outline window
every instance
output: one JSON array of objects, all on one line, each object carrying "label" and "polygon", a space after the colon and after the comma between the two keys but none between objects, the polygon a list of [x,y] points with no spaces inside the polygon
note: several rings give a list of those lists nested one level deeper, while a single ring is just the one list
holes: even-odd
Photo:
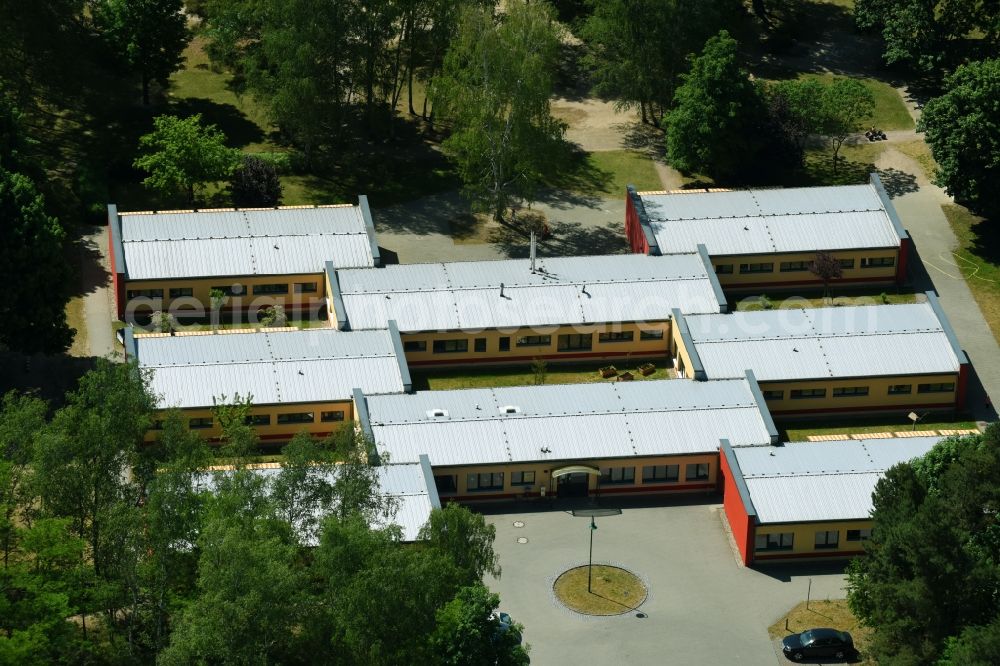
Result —
[{"label": "window", "polygon": [[912,391],[912,384],[900,384],[898,385],[890,385],[888,388],[888,394],[893,395],[910,394]]},{"label": "window", "polygon": [[503,352],[510,351],[510,337],[499,337],[499,351]]},{"label": "window", "polygon": [[246,417],[245,424],[251,426],[268,426],[271,422],[271,416],[266,414],[255,415],[253,414]]},{"label": "window", "polygon": [[404,352],[425,352],[427,349],[427,345],[426,341],[418,340],[409,340],[404,342]]},{"label": "window", "polygon": [[854,269],[855,265],[855,260],[852,258],[848,259],[838,259],[841,269]]},{"label": "window", "polygon": [[940,393],[953,392],[955,387],[954,383],[930,383],[926,384],[918,384],[918,393]]},{"label": "window", "polygon": [[321,411],[321,422],[339,422],[344,421],[345,415],[344,411],[340,410],[335,410],[331,411]]},{"label": "window", "polygon": [[435,340],[433,343],[433,353],[463,353],[468,351],[468,340],[462,339],[452,339],[448,340]]},{"label": "window", "polygon": [[790,391],[790,399],[824,398],[826,395],[826,389],[799,389]]},{"label": "window", "polygon": [[686,480],[707,480],[709,477],[709,463],[699,463],[697,464],[690,464],[686,465]]},{"label": "window", "polygon": [[869,540],[871,536],[871,529],[847,530],[846,541],[852,542]]},{"label": "window", "polygon": [[623,331],[619,332],[599,333],[599,342],[603,343],[614,342],[621,342],[632,341],[634,338],[634,332],[630,331]]},{"label": "window", "polygon": [[210,291],[217,291],[222,293],[223,295],[228,296],[240,295],[244,293],[244,289],[242,285],[238,284],[227,286],[212,286]]},{"label": "window", "polygon": [[740,274],[755,273],[769,273],[773,272],[773,263],[769,262],[767,263],[756,263],[740,264]]},{"label": "window", "polygon": [[526,336],[518,337],[516,341],[516,346],[520,347],[535,346],[549,346],[551,343],[551,335],[535,335],[533,336]]},{"label": "window", "polygon": [[314,413],[310,412],[303,412],[299,413],[290,413],[278,414],[277,419],[277,424],[291,424],[310,423],[314,422]]},{"label": "window", "polygon": [[204,417],[202,418],[195,418],[189,419],[189,429],[204,429],[211,428],[213,424],[213,417]]},{"label": "window", "polygon": [[127,290],[127,299],[140,298],[138,297],[155,298],[163,298],[163,289],[142,289],[140,290]]},{"label": "window", "polygon": [[865,386],[861,386],[857,387],[844,387],[834,388],[832,392],[833,397],[846,397],[867,396],[869,393],[869,387]]},{"label": "window", "polygon": [[558,336],[558,351],[587,350],[592,349],[592,334],[567,334]]},{"label": "window", "polygon": [[502,490],[504,487],[504,474],[500,472],[498,473],[491,473],[469,474],[467,477],[467,491]]},{"label": "window", "polygon": [[815,549],[828,549],[837,548],[839,544],[839,531],[817,531],[815,534]]},{"label": "window", "polygon": [[861,268],[887,267],[891,267],[895,265],[895,261],[894,257],[876,257],[872,258],[861,258]]},{"label": "window", "polygon": [[253,295],[286,294],[288,291],[288,287],[287,283],[274,283],[272,284],[265,284],[253,285],[252,289]]},{"label": "window", "polygon": [[782,400],[784,396],[784,390],[763,390],[762,393],[765,400]]},{"label": "window", "polygon": [[193,288],[170,288],[168,293],[170,298],[193,297]]},{"label": "window", "polygon": [[765,551],[768,550],[792,550],[794,542],[794,533],[773,533],[771,534],[757,534],[755,537],[755,550]]},{"label": "window", "polygon": [[642,479],[643,483],[658,482],[676,482],[679,478],[679,465],[657,465],[653,466],[644,466]]},{"label": "window", "polygon": [[615,467],[613,468],[602,468],[600,480],[601,484],[632,484],[635,480],[635,467]]},{"label": "window", "polygon": [[523,472],[511,472],[511,485],[533,485],[535,481],[535,471],[527,471]]},{"label": "window", "polygon": [[793,261],[791,262],[781,262],[780,267],[780,272],[799,272],[806,271],[810,269],[811,262],[805,261]]},{"label": "window", "polygon": [[293,293],[316,293],[318,289],[317,288],[317,282],[307,282],[305,283],[293,283]]},{"label": "window", "polygon": [[487,345],[487,340],[484,338],[476,338],[474,341],[474,352],[485,352]]},{"label": "window", "polygon": [[640,340],[662,340],[664,337],[664,330],[640,330]]},{"label": "window", "polygon": [[435,475],[434,477],[435,485],[439,493],[453,493],[457,492],[457,475]]},{"label": "window", "polygon": [[733,264],[721,264],[715,266],[715,270],[717,274],[721,275],[725,274],[727,275],[733,273]]}]

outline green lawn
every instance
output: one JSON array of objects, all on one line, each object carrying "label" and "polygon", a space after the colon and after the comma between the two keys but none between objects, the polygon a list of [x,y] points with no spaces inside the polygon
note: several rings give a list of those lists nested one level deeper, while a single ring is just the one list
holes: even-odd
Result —
[{"label": "green lawn", "polygon": [[[873,95],[875,99],[875,106],[874,123],[879,129],[888,130],[899,130],[912,129],[915,125],[898,92],[890,84],[874,79],[866,78],[860,80]],[[816,74],[806,73],[798,77],[802,79],[815,79],[827,84],[833,81],[836,76],[830,73]]]},{"label": "green lawn", "polygon": [[[415,390],[442,390],[531,385],[535,384],[535,376],[529,367],[514,367],[492,368],[484,367],[449,370],[411,370],[413,386]],[[598,374],[597,369],[608,364],[604,362],[583,364],[549,364],[544,384],[571,384],[616,381],[615,378],[603,379]],[[657,369],[651,375],[644,377],[637,370],[638,365],[647,361],[619,362],[610,363],[621,372],[628,370],[634,375],[635,381],[672,378],[668,360],[664,359],[651,359]]]},{"label": "green lawn", "polygon": [[629,150],[589,152],[589,162],[596,169],[611,175],[600,191],[616,197],[624,197],[625,189],[627,184],[632,184],[640,191],[650,191],[661,190],[663,186],[655,168],[653,160],[643,153]]},{"label": "green lawn", "polygon": [[[834,296],[830,299],[815,297],[788,296],[777,294],[770,295],[772,309],[789,309],[812,308],[839,306],[851,306],[889,304],[911,304],[916,302],[917,295],[913,293],[859,293],[848,295],[838,295],[834,289]],[[764,309],[761,303],[756,295],[741,295],[738,300],[731,299],[731,303],[735,300],[737,311],[758,311]]]},{"label": "green lawn", "polygon": [[788,183],[788,185],[846,185],[867,183],[871,172],[875,171],[875,164],[885,147],[885,142],[865,143],[842,146],[839,152],[839,158],[835,168],[832,158],[833,152],[828,146],[808,149],[805,155],[805,169],[800,173],[801,183]]},{"label": "green lawn", "polygon": [[[847,421],[839,421],[840,425],[833,427],[820,428],[816,427],[815,422],[792,424],[786,426],[782,432],[784,441],[807,441],[809,436],[822,435],[890,432],[905,431],[913,429],[913,423],[903,416],[889,422],[867,419],[860,419],[852,424]],[[916,426],[916,430],[976,429],[976,423],[972,421],[919,421]]]},{"label": "green lawn", "polygon": [[958,246],[952,255],[956,268],[963,275],[996,339],[1000,343],[1000,235],[995,224],[976,216],[963,207],[955,204],[941,206],[959,242]]}]

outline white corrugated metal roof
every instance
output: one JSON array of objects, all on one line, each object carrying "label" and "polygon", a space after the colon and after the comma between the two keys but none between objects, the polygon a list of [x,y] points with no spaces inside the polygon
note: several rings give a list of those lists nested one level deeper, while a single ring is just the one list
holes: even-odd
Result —
[{"label": "white corrugated metal roof", "polygon": [[826,250],[899,247],[900,238],[874,186],[866,185],[662,194],[643,194],[641,198],[658,245],[663,252],[680,252],[695,251],[698,244],[704,244],[711,256],[785,252],[810,252]]},{"label": "white corrugated metal roof", "polygon": [[332,329],[309,329],[300,331],[263,332],[243,334],[143,337],[136,337],[136,354],[140,367],[152,371],[150,386],[162,408],[176,407],[183,408],[209,407],[221,396],[250,395],[256,404],[302,403],[350,399],[355,387],[374,394],[402,392],[403,381],[390,334],[387,330],[343,332]]},{"label": "white corrugated metal roof", "polygon": [[929,303],[916,304],[759,311],[684,317],[708,378],[741,377],[748,366],[759,381],[944,373],[958,372],[960,361],[942,324]]},{"label": "white corrugated metal roof", "polygon": [[361,209],[357,206],[306,207],[267,210],[233,210],[136,214],[124,213],[120,215],[125,266],[129,279],[185,278],[320,273],[326,260],[343,267],[369,267],[374,265],[370,243]]},{"label": "white corrugated metal roof", "polygon": [[760,523],[764,524],[834,520],[864,519],[869,516],[872,506],[871,494],[879,478],[893,465],[922,456],[943,438],[937,437],[906,438],[786,443],[781,446],[733,449]]},{"label": "white corrugated metal roof", "polygon": [[656,257],[625,255],[539,259],[536,272],[531,273],[529,261],[520,259],[436,264],[395,265],[377,269],[338,270],[338,280],[350,326],[354,329],[382,327],[388,319],[396,320],[401,331],[476,330],[507,327],[659,320],[669,319],[672,307],[687,312],[719,312],[720,306],[704,264],[698,254]]},{"label": "white corrugated metal roof", "polygon": [[[547,460],[565,460],[716,452],[720,439],[729,439],[734,446],[766,445],[770,440],[768,428],[746,379],[699,382],[679,380],[574,385],[571,391],[559,385],[420,392],[415,394],[374,396],[367,399],[370,421],[379,451],[389,454],[389,461],[409,462],[426,452],[434,466],[493,464]],[[436,409],[445,416],[431,416]]]},{"label": "white corrugated metal roof", "polygon": [[[373,528],[394,524],[402,528],[403,541],[412,542],[417,540],[420,529],[428,521],[433,505],[427,477],[421,464],[417,463],[389,464],[376,467],[376,480],[379,492],[393,500],[396,510],[392,516],[376,518]],[[205,472],[197,477],[196,486],[210,492],[215,489],[217,476],[232,473],[226,471]],[[263,477],[266,481],[266,490],[270,493],[270,486],[282,471],[277,466],[276,467],[252,468],[253,472]],[[335,480],[338,467],[334,466],[326,476],[326,480],[332,484]],[[314,546],[318,543],[312,534],[306,541],[306,545]]]}]

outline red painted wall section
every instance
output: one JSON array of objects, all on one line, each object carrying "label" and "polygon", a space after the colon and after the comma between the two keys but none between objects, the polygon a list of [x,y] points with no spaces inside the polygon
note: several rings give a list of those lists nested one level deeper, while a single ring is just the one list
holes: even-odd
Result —
[{"label": "red painted wall section", "polygon": [[960,366],[956,389],[956,400],[955,407],[958,412],[964,410],[966,403],[969,375],[969,363],[962,363]]},{"label": "red painted wall section", "polygon": [[648,254],[648,247],[643,229],[639,221],[632,196],[626,191],[626,217],[625,224],[626,234],[632,251],[636,253]]},{"label": "red painted wall section", "polygon": [[902,285],[906,282],[907,276],[908,263],[911,252],[912,242],[912,238],[901,239],[897,264],[896,279],[897,285]]},{"label": "red painted wall section", "polygon": [[742,502],[739,491],[735,484],[734,478],[725,455],[720,450],[720,466],[719,470],[722,477],[723,492],[724,496],[723,501],[724,510],[744,565],[750,566],[753,558],[754,527]]},{"label": "red painted wall section", "polygon": [[108,254],[110,262],[110,270],[112,277],[112,284],[115,301],[117,316],[119,320],[124,320],[125,296],[125,284],[124,277],[116,265],[116,253],[114,245],[114,236],[111,230],[111,225],[115,223],[109,219],[108,222]]}]

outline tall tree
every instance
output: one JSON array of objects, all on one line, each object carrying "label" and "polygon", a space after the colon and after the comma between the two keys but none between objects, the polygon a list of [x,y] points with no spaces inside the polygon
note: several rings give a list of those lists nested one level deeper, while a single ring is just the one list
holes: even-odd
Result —
[{"label": "tall tree", "polygon": [[771,128],[777,136],[773,138],[787,146],[798,166],[802,164],[807,141],[811,135],[819,134],[821,127],[820,122],[822,101],[826,86],[816,79],[808,78],[787,80],[766,84],[761,88]]},{"label": "tall tree", "polygon": [[66,234],[56,219],[47,214],[44,199],[27,176],[6,170],[0,162],[0,243],[0,278],[8,287],[0,308],[0,346],[28,353],[57,353],[66,350],[72,342],[74,330],[67,325],[65,311],[72,275],[64,256]]},{"label": "tall tree", "polygon": [[234,205],[238,207],[272,207],[280,204],[283,190],[276,167],[273,163],[254,155],[243,155],[242,164],[234,171],[230,185]]},{"label": "tall tree", "polygon": [[551,6],[544,2],[530,3],[516,0],[507,4],[507,12],[501,21],[488,9],[470,8],[463,11],[458,34],[447,54],[441,74],[432,86],[431,95],[436,108],[453,128],[442,147],[457,166],[465,185],[464,192],[478,210],[491,212],[495,220],[502,221],[514,201],[533,197],[546,172],[562,152],[562,138],[565,126],[550,115],[550,101],[559,43],[559,34]]},{"label": "tall tree", "polygon": [[487,574],[499,578],[501,570],[493,545],[495,538],[495,527],[487,523],[481,514],[475,513],[464,507],[452,503],[432,512],[427,524],[421,529],[420,536],[430,547],[449,557],[462,573],[462,584],[469,585],[482,580],[483,576]]},{"label": "tall tree", "polygon": [[820,251],[815,256],[809,267],[810,272],[822,281],[824,289],[824,297],[830,297],[830,282],[836,279],[840,279],[843,275],[843,268],[838,259],[828,252]]},{"label": "tall tree", "polygon": [[751,161],[757,149],[756,128],[763,113],[760,97],[741,60],[737,42],[724,30],[709,39],[700,55],[692,59],[690,71],[683,78],[683,83],[676,91],[674,108],[664,120],[668,158],[672,165],[685,173],[702,173],[721,181],[734,177]]},{"label": "tall tree", "polygon": [[839,77],[825,87],[820,106],[820,130],[828,139],[833,150],[833,159],[835,171],[839,158],[839,151],[846,139],[852,134],[859,132],[874,115],[875,101],[873,93],[859,80],[845,77]]},{"label": "tall tree", "polygon": [[143,103],[148,106],[150,102],[150,84],[155,81],[165,87],[171,74],[178,68],[182,61],[182,53],[189,39],[183,0],[99,0],[93,4],[95,21],[110,46],[140,77]]},{"label": "tall tree", "polygon": [[865,543],[866,557],[852,561],[848,573],[848,601],[855,614],[873,630],[872,652],[878,663],[932,663],[942,655],[950,639],[961,635],[966,628],[990,623],[1000,618],[1000,603],[995,591],[1000,588],[1000,525],[997,520],[1000,504],[1000,426],[992,424],[983,436],[959,443],[946,442],[931,464],[900,464],[888,471],[873,493],[873,529],[871,539]]},{"label": "tall tree", "polygon": [[707,39],[732,23],[743,11],[740,4],[727,0],[592,0],[589,4],[592,10],[583,27],[582,36],[590,49],[586,61],[595,73],[595,93],[615,99],[619,108],[638,108],[643,121],[656,124],[673,105],[675,92],[687,67],[689,55],[699,52]]},{"label": "tall tree", "polygon": [[969,2],[956,2],[952,0],[856,0],[854,13],[857,26],[880,31],[885,43],[883,58],[887,64],[902,64],[921,71],[932,73],[964,57],[967,50],[964,43],[975,33],[985,52],[996,47],[1000,38],[1000,7],[994,2],[976,0]]},{"label": "tall tree", "polygon": [[205,184],[228,179],[240,161],[241,151],[226,146],[226,136],[214,125],[203,125],[200,113],[183,119],[170,115],[159,116],[154,119],[154,131],[140,138],[140,149],[142,153],[134,162],[134,166],[150,174],[143,181],[144,185],[159,192],[166,197],[180,193],[185,195],[188,203],[194,205],[198,188]]},{"label": "tall tree", "polygon": [[919,122],[919,130],[926,133],[926,140],[937,163],[936,182],[957,200],[986,215],[995,216],[1000,215],[1000,102],[1000,59],[995,58],[960,66],[946,81],[944,94],[931,100],[926,104]]},{"label": "tall tree", "polygon": [[529,660],[527,651],[520,643],[521,631],[519,627],[501,623],[496,611],[499,605],[499,597],[480,584],[460,589],[455,598],[438,611],[434,633],[430,637],[431,648],[437,663],[443,666],[527,666]]}]

